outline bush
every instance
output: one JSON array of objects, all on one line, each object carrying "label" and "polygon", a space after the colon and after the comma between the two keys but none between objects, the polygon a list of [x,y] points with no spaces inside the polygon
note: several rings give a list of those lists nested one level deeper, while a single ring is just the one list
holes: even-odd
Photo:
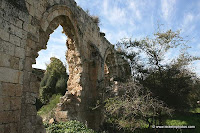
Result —
[{"label": "bush", "polygon": [[48,86],[43,86],[45,87],[41,87],[40,90],[40,100],[42,103],[43,104],[47,104],[48,103],[50,98],[51,98],[53,94],[51,90],[52,88]]},{"label": "bush", "polygon": [[120,128],[126,129],[132,131],[133,131],[138,128],[149,128],[153,125],[162,124],[162,115],[171,115],[171,114],[173,110],[169,109],[163,102],[152,97],[152,93],[147,90],[144,88],[138,85],[132,81],[128,81],[130,82],[122,83],[118,83],[118,91],[123,90],[122,95],[119,95],[112,98],[108,98],[106,101],[105,107],[106,111],[106,122],[115,124]]},{"label": "bush", "polygon": [[47,123],[46,128],[46,129],[48,133],[95,133],[92,129],[88,129],[85,125],[78,121],[74,120],[73,121],[63,122],[65,123],[60,123],[49,125]]},{"label": "bush", "polygon": [[56,93],[61,93],[63,96],[65,94],[67,86],[67,79],[69,78],[65,77],[61,77],[57,82],[56,85],[55,89],[56,87]]}]

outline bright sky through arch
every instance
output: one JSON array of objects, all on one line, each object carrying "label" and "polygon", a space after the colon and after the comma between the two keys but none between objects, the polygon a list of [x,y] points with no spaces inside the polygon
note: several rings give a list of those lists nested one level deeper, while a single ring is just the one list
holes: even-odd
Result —
[{"label": "bright sky through arch", "polygon": [[36,60],[36,64],[33,65],[34,68],[46,69],[46,64],[48,64],[50,63],[50,59],[51,57],[55,57],[59,59],[66,65],[66,61],[67,63],[65,56],[67,49],[66,43],[67,37],[66,35],[62,33],[63,28],[60,26],[51,34],[47,44],[47,48],[48,49],[39,51],[39,55],[37,59]]}]

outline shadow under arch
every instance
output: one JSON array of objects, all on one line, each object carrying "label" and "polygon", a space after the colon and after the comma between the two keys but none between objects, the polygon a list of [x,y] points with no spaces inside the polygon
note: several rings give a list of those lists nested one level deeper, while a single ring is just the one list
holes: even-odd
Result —
[{"label": "shadow under arch", "polygon": [[116,56],[116,51],[115,51],[110,48],[108,48],[105,53],[104,58],[104,72],[105,86],[109,86],[111,81],[115,81],[118,77],[118,68]]}]

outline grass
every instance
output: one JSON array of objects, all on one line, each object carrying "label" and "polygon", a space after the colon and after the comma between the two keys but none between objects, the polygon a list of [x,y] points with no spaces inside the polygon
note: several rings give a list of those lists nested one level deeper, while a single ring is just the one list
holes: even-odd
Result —
[{"label": "grass", "polygon": [[190,128],[184,129],[178,129],[178,130],[176,129],[169,131],[173,133],[174,130],[174,132],[176,131],[184,133],[200,133],[200,114],[198,114],[200,110],[200,108],[197,108],[189,112],[185,113],[178,113],[173,116],[173,117],[165,119],[164,125],[169,126],[195,126],[195,128],[188,129]]},{"label": "grass", "polygon": [[61,96],[63,96],[59,94],[57,95],[54,94],[51,98],[49,103],[48,104],[43,106],[38,112],[38,115],[42,116],[47,114],[54,108],[55,108],[58,103],[59,103],[60,99]]},{"label": "grass", "polygon": [[189,110],[191,111],[189,112],[193,113],[200,113],[200,107],[197,108]]}]

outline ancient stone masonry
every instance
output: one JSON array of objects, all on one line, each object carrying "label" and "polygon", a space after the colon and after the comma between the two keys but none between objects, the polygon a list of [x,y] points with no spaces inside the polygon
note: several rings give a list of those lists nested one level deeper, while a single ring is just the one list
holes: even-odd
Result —
[{"label": "ancient stone masonry", "polygon": [[47,42],[51,33],[60,25],[63,27],[64,32],[68,37],[66,44],[68,48],[68,51],[66,55],[69,66],[70,73],[68,83],[68,90],[61,100],[56,110],[56,120],[63,121],[70,119],[76,119],[88,124],[88,126],[94,129],[98,129],[103,120],[102,107],[95,110],[91,109],[95,104],[98,99],[102,99],[105,85],[104,70],[105,63],[107,66],[107,71],[108,79],[116,79],[126,75],[128,69],[123,66],[127,66],[117,54],[113,47],[106,39],[104,33],[101,33],[97,23],[84,11],[78,6],[74,0],[0,0],[0,133],[44,133],[45,131],[41,118],[37,114],[35,103],[39,93],[39,85],[37,77],[32,71],[32,66],[38,56],[38,52],[42,49],[46,49]]}]

